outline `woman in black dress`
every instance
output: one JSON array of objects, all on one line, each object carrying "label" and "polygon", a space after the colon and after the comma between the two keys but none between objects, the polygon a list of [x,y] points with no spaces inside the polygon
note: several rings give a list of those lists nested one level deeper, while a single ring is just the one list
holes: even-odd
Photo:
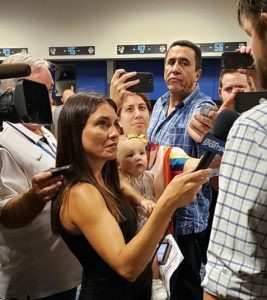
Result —
[{"label": "woman in black dress", "polygon": [[138,299],[150,300],[151,286],[151,276],[150,261],[158,243],[162,237],[175,210],[191,202],[202,184],[207,181],[209,170],[204,170],[175,177],[162,195],[147,222],[140,232],[136,235],[136,215],[135,210],[127,199],[127,191],[122,192],[119,182],[116,158],[119,126],[114,102],[102,95],[94,93],[79,93],[70,98],[63,108],[60,116],[58,128],[58,146],[56,163],[58,167],[71,164],[71,171],[65,178],[61,189],[56,199],[53,200],[51,214],[52,228],[55,233],[60,234],[68,246],[80,262],[83,268],[83,278],[80,296],[80,300],[98,299],[105,300],[131,300]]}]

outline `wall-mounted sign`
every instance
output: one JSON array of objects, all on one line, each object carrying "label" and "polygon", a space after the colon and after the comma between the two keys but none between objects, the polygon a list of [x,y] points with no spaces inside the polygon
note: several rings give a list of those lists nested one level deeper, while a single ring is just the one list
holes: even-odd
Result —
[{"label": "wall-mounted sign", "polygon": [[118,55],[133,54],[162,54],[166,53],[167,49],[167,44],[140,44],[138,45],[117,45],[117,53]]},{"label": "wall-mounted sign", "polygon": [[49,47],[49,54],[50,56],[75,55],[94,55],[95,53],[95,46],[70,46],[66,47]]},{"label": "wall-mounted sign", "polygon": [[211,52],[218,53],[230,51],[234,51],[238,48],[242,46],[246,46],[248,44],[245,42],[217,42],[213,43],[197,43],[197,44],[200,48],[202,52]]},{"label": "wall-mounted sign", "polygon": [[0,48],[0,56],[7,57],[13,54],[18,53],[22,53],[27,54],[28,52],[28,48]]}]

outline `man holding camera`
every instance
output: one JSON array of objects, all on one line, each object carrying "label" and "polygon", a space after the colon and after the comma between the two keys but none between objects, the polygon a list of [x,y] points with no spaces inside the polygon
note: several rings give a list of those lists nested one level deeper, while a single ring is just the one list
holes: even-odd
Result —
[{"label": "man holding camera", "polygon": [[[0,246],[1,250],[0,261],[0,298],[7,299],[27,299],[75,300],[76,288],[80,282],[81,272],[80,265],[69,251],[62,240],[57,237],[53,236],[50,225],[50,201],[57,192],[61,184],[62,177],[52,178],[50,172],[43,171],[55,166],[56,141],[52,134],[40,124],[26,123],[15,124],[7,121],[3,125],[3,130],[0,134],[0,234]],[[31,56],[27,54],[16,54],[8,57],[3,63],[25,63],[31,66],[31,75],[26,78],[46,85],[50,95],[53,88],[53,81],[49,69],[49,63],[41,58]],[[1,86],[3,90],[15,88],[18,79],[1,80]]]}]

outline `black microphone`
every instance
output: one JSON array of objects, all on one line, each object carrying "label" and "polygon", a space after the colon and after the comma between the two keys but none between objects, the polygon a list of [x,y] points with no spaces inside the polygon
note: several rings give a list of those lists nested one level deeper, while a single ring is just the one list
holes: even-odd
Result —
[{"label": "black microphone", "polygon": [[235,120],[241,115],[235,111],[231,110],[223,110],[218,116],[215,123],[213,128],[212,133],[206,135],[202,141],[202,145],[206,151],[200,160],[195,170],[195,171],[207,168],[217,153],[222,156],[224,149],[225,143],[229,132]]},{"label": "black microphone", "polygon": [[31,73],[31,68],[28,64],[22,63],[13,63],[9,64],[0,64],[0,80],[3,79],[16,78],[29,76]]}]

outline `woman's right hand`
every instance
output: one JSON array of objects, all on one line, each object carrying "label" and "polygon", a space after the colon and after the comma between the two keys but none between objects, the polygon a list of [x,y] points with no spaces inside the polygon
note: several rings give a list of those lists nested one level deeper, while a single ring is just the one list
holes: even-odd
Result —
[{"label": "woman's right hand", "polygon": [[180,208],[185,206],[192,202],[197,194],[200,190],[203,184],[209,181],[209,175],[212,170],[210,169],[203,169],[205,170],[183,172],[183,174],[175,176],[165,189],[160,199],[163,199],[172,205],[174,209]]}]

